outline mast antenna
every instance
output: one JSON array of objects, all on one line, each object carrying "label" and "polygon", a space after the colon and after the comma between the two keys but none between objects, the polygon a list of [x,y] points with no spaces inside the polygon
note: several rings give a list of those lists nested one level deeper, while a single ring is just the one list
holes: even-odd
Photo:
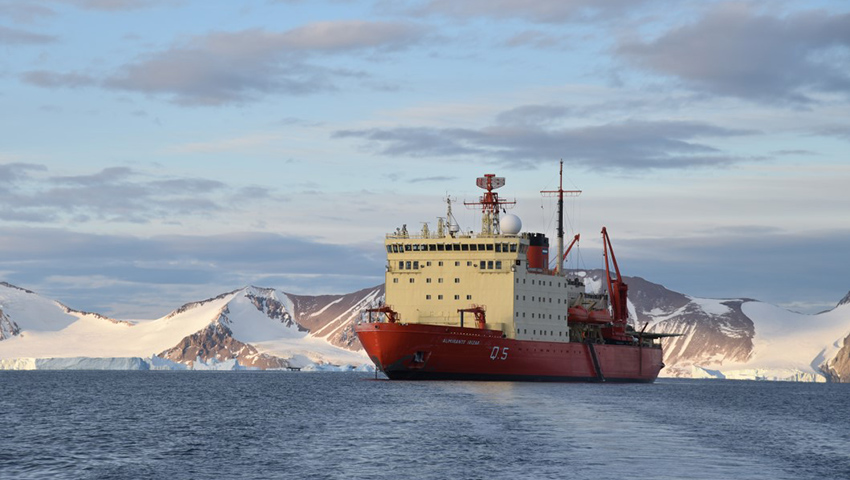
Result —
[{"label": "mast antenna", "polygon": [[564,230],[563,225],[564,221],[563,208],[563,199],[565,195],[574,197],[579,195],[583,192],[580,190],[563,190],[563,160],[560,160],[559,185],[558,190],[553,190],[541,191],[542,196],[557,196],[558,200],[558,222],[557,237],[558,243],[557,262],[556,267],[558,275],[562,275],[563,271],[564,243]]}]

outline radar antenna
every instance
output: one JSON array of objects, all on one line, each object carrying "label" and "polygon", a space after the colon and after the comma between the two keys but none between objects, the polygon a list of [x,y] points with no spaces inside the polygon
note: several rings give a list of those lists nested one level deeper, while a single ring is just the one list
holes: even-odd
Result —
[{"label": "radar antenna", "polygon": [[500,233],[499,228],[499,211],[508,208],[514,208],[516,201],[510,201],[499,198],[498,194],[492,191],[505,185],[505,177],[496,177],[495,174],[487,174],[476,179],[476,185],[481,188],[487,191],[480,197],[478,202],[464,202],[464,205],[472,208],[481,206],[482,215],[482,228],[481,233],[487,235]]}]

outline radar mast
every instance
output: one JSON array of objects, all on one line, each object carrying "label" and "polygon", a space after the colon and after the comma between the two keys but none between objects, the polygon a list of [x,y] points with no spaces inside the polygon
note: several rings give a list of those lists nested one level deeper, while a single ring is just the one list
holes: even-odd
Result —
[{"label": "radar mast", "polygon": [[505,177],[496,177],[495,174],[485,174],[484,177],[478,177],[475,185],[487,191],[480,197],[478,202],[463,202],[468,207],[475,207],[480,206],[482,213],[482,225],[481,234],[486,235],[500,234],[499,223],[499,211],[508,208],[514,208],[516,201],[510,201],[499,198],[498,194],[492,191],[505,185]]}]

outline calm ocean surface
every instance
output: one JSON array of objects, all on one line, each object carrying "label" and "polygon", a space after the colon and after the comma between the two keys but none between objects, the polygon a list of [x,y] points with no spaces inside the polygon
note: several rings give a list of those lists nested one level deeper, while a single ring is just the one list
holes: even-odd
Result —
[{"label": "calm ocean surface", "polygon": [[757,382],[662,380],[650,385],[438,382],[390,382],[359,373],[252,372],[0,372],[0,479],[90,478],[238,479],[519,479],[850,479],[850,385]]}]

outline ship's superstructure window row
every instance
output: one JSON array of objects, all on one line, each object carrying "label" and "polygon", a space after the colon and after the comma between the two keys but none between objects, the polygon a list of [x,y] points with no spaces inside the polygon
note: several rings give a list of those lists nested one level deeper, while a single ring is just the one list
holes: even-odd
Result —
[{"label": "ship's superstructure window row", "polygon": [[443,252],[447,251],[468,252],[520,253],[525,253],[527,249],[527,245],[519,243],[505,243],[501,242],[497,243],[464,243],[429,243],[425,244],[413,243],[395,243],[386,245],[387,253],[428,252]]}]

